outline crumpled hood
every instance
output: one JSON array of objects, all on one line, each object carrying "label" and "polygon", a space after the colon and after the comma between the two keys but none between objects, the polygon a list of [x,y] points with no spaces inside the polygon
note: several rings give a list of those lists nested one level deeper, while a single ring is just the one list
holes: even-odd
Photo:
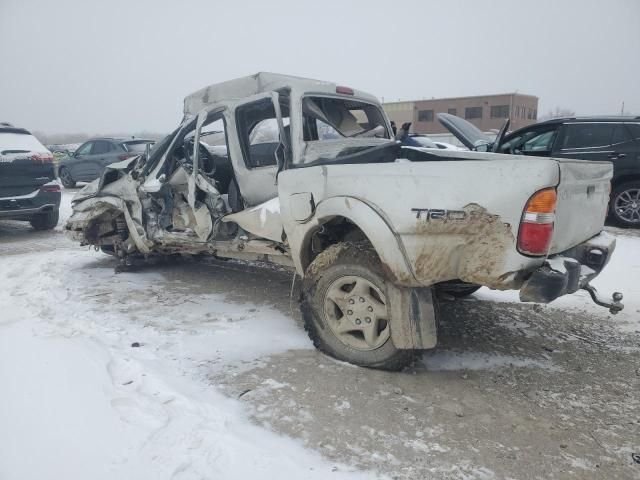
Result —
[{"label": "crumpled hood", "polygon": [[107,166],[102,174],[99,178],[94,180],[81,189],[72,199],[72,205],[92,197],[93,197],[107,185],[118,179],[116,178],[111,178],[109,182],[106,181],[108,174],[117,171],[126,171],[132,168],[139,158],[139,154],[138,156],[132,157],[119,162],[116,162]]},{"label": "crumpled hood", "polygon": [[89,198],[93,197],[97,193],[99,188],[100,178],[94,180],[85,186],[76,193],[72,199],[72,204],[74,204]]}]

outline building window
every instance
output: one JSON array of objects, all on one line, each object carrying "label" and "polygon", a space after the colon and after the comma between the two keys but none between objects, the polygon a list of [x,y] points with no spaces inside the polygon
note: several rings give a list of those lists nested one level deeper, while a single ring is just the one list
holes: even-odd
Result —
[{"label": "building window", "polygon": [[457,109],[455,108],[449,108],[448,110],[448,114],[455,115],[457,115]]},{"label": "building window", "polygon": [[482,118],[483,114],[482,109],[482,107],[466,107],[465,110],[465,119],[473,119]]},{"label": "building window", "polygon": [[418,113],[418,121],[425,122],[433,122],[434,116],[434,111],[432,110],[419,110]]},{"label": "building window", "polygon": [[509,116],[509,106],[507,105],[500,105],[496,106],[491,106],[490,114],[491,118],[508,118]]},{"label": "building window", "polygon": [[533,114],[533,119],[536,120],[537,120],[537,109],[534,109]]}]

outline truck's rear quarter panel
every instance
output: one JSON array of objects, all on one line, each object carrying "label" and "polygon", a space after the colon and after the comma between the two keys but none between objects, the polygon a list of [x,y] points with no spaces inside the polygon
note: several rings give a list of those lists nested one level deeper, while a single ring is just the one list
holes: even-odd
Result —
[{"label": "truck's rear quarter panel", "polygon": [[[312,185],[314,199],[317,204],[330,197],[352,197],[366,202],[391,226],[412,269],[417,284],[426,285],[448,280],[458,279],[499,288],[516,288],[514,277],[516,272],[539,266],[544,260],[520,255],[515,247],[522,210],[530,196],[539,189],[556,186],[559,180],[559,171],[556,162],[545,159],[499,156],[488,154],[478,160],[452,161],[405,162],[359,165],[331,165],[301,169],[295,173],[296,183],[288,186],[286,171],[280,178],[281,203],[286,202],[285,190],[298,191],[301,185]],[[433,210],[459,213],[443,219],[433,218],[427,212]]]},{"label": "truck's rear quarter panel", "polygon": [[610,182],[613,172],[612,164],[608,162],[558,159],[560,174],[560,183],[557,189],[557,196],[558,200],[554,232],[550,253],[557,253],[562,252],[592,237],[601,231],[606,216],[609,199]]}]

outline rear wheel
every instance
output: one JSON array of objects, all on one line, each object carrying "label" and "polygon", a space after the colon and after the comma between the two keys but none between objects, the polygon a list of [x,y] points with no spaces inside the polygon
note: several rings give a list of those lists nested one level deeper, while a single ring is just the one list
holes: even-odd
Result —
[{"label": "rear wheel", "polygon": [[69,171],[66,167],[61,167],[59,170],[58,175],[61,181],[61,182],[65,188],[73,188],[76,186],[76,182],[72,177]]},{"label": "rear wheel", "polygon": [[302,309],[306,330],[317,348],[335,358],[361,366],[392,370],[400,370],[413,360],[413,350],[402,350],[395,347],[391,338],[390,323],[390,311],[386,283],[378,257],[371,249],[350,243],[341,243],[332,246],[317,256],[307,270],[305,276]]},{"label": "rear wheel", "polygon": [[619,225],[625,227],[640,227],[640,181],[635,181],[622,184],[615,188],[612,193],[610,203],[610,213],[614,221]]},{"label": "rear wheel", "polygon": [[33,228],[37,230],[49,230],[55,228],[58,222],[59,218],[59,210],[55,209],[35,216],[30,219],[30,223]]}]

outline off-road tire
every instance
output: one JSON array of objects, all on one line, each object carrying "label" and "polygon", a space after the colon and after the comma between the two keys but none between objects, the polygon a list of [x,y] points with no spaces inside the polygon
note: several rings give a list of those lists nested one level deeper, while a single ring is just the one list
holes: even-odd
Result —
[{"label": "off-road tire", "polygon": [[70,173],[66,167],[61,167],[58,172],[58,176],[61,182],[65,188],[74,188],[76,185],[76,181],[72,178]]},{"label": "off-road tire", "polygon": [[626,192],[633,192],[633,196],[636,196],[639,191],[640,193],[640,181],[631,181],[617,186],[613,190],[610,197],[609,210],[610,217],[617,226],[628,228],[640,228],[640,221],[630,221],[620,216],[620,215],[616,210],[616,203],[619,197]]},{"label": "off-road tire", "polygon": [[384,295],[388,303],[387,283],[378,257],[368,243],[344,243],[334,244],[318,255],[307,269],[303,283],[301,309],[305,327],[316,348],[333,357],[359,366],[397,371],[413,362],[415,351],[407,349],[396,349],[390,336],[379,348],[364,351],[352,348],[341,341],[332,330],[325,317],[324,303],[327,290],[337,279],[347,276],[358,276],[375,285]]},{"label": "off-road tire", "polygon": [[50,230],[54,228],[58,224],[59,218],[59,209],[55,209],[32,217],[30,221],[31,226],[36,230]]}]

